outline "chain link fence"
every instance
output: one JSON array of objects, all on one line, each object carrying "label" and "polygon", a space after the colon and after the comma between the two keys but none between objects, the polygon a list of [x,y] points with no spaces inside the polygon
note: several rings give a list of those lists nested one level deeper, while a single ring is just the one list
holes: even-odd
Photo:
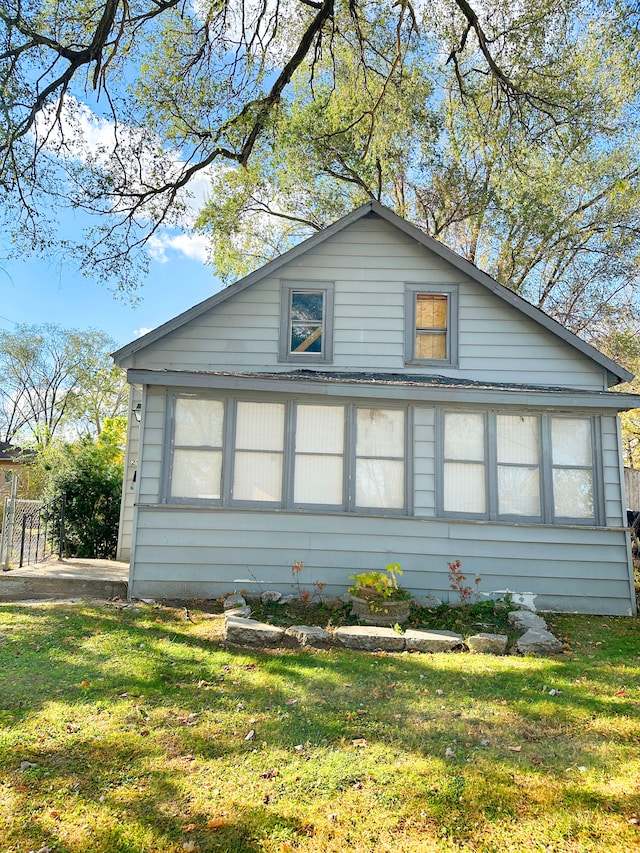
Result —
[{"label": "chain link fence", "polygon": [[54,553],[61,555],[64,545],[64,504],[59,502],[46,504],[40,500],[19,499],[13,494],[4,498],[2,526],[0,537],[0,568],[5,571],[13,567],[19,567],[44,561]]}]

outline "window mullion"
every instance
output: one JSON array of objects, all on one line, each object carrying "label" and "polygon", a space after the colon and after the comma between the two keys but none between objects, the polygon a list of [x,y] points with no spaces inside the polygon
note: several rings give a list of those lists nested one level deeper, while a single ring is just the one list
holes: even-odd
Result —
[{"label": "window mullion", "polygon": [[497,435],[496,416],[494,412],[489,412],[485,414],[485,457],[486,461],[485,486],[487,505],[487,513],[490,520],[497,521],[498,513],[498,481],[497,458]]},{"label": "window mullion", "polygon": [[541,442],[540,452],[542,504],[543,523],[552,523],[554,518],[553,503],[553,476],[551,432],[551,423],[549,415],[541,415]]},{"label": "window mullion", "polygon": [[237,400],[230,398],[226,400],[225,422],[222,465],[222,504],[229,507],[232,497],[232,489],[234,468],[235,448],[236,416],[236,408]]},{"label": "window mullion", "polygon": [[296,429],[297,407],[295,403],[289,401],[286,406],[284,425],[285,433],[283,443],[283,470],[282,503],[284,507],[288,508],[292,506],[294,493],[295,443]]},{"label": "window mullion", "polygon": [[355,508],[355,483],[356,447],[356,431],[355,426],[356,412],[356,408],[354,404],[348,404],[347,408],[346,419],[345,453],[344,466],[345,488],[345,504],[347,512],[353,512]]}]

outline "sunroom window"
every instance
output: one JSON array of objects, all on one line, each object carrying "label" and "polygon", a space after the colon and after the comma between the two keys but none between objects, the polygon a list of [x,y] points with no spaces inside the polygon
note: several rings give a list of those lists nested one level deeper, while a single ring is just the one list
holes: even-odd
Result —
[{"label": "sunroom window", "polygon": [[480,413],[448,413],[444,417],[444,510],[448,512],[476,514],[486,513],[485,424],[484,415]]},{"label": "sunroom window", "polygon": [[267,502],[280,502],[282,498],[283,464],[284,452],[284,426],[285,404],[253,402],[238,402],[236,412],[235,450],[233,488],[233,499],[238,501]]},{"label": "sunroom window", "polygon": [[508,516],[539,517],[541,513],[540,494],[539,450],[539,419],[534,416],[508,415],[496,415],[496,424],[498,511],[499,516]]},{"label": "sunroom window", "polygon": [[297,405],[296,411],[294,482],[294,494],[293,499],[295,504],[314,504],[332,506],[338,506],[343,504],[344,439],[345,435],[345,410],[343,406]]},{"label": "sunroom window", "polygon": [[565,518],[592,519],[594,515],[594,482],[591,420],[584,418],[551,418],[553,481],[553,500],[555,516]]},{"label": "sunroom window", "polygon": [[373,408],[358,408],[356,422],[357,437],[355,458],[356,464],[356,483],[355,506],[365,508],[388,508],[401,509],[405,503],[404,461],[405,447],[405,413],[401,410],[388,410]]},{"label": "sunroom window", "polygon": [[213,500],[221,498],[221,482],[224,412],[224,404],[217,400],[189,398],[177,398],[175,404],[173,458],[171,473],[170,495],[174,498],[192,498]]},{"label": "sunroom window", "polygon": [[376,408],[346,404],[279,402],[237,399],[233,394],[221,399],[200,399],[177,396],[173,398],[173,438],[163,494],[166,501],[216,503],[226,506],[263,506],[370,512],[380,510],[396,513],[406,511],[406,409]]},{"label": "sunroom window", "polygon": [[442,474],[439,484],[438,506],[444,515],[466,515],[498,520],[517,520],[550,523],[596,523],[601,514],[597,497],[593,419],[586,417],[562,417],[543,414],[506,414],[491,412],[445,412],[443,416],[440,443],[443,455]]}]

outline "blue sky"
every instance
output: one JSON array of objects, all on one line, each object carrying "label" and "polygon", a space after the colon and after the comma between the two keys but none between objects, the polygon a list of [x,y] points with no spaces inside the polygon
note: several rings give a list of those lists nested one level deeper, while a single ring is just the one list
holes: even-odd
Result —
[{"label": "blue sky", "polygon": [[119,347],[139,336],[140,332],[159,325],[218,291],[220,286],[211,269],[200,261],[172,248],[165,248],[164,261],[152,260],[149,275],[138,292],[139,302],[135,307],[115,296],[106,286],[84,277],[70,264],[59,259],[43,260],[35,257],[7,260],[0,258],[0,328],[11,332],[17,324],[39,325],[51,322],[66,328],[99,329],[110,335]]}]

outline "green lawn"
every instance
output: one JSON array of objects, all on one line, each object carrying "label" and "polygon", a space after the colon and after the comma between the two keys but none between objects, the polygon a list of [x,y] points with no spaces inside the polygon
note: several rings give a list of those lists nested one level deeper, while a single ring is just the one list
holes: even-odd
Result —
[{"label": "green lawn", "polygon": [[46,848],[57,853],[184,851],[239,851],[253,853],[374,851],[380,853],[555,851],[578,853],[640,850],[640,648],[637,620],[567,616],[547,619],[556,634],[567,641],[567,654],[554,659],[452,655],[371,655],[348,652],[267,652],[227,649],[220,644],[221,617],[197,611],[141,606],[137,608],[79,605],[0,605],[0,852],[25,853]]}]

